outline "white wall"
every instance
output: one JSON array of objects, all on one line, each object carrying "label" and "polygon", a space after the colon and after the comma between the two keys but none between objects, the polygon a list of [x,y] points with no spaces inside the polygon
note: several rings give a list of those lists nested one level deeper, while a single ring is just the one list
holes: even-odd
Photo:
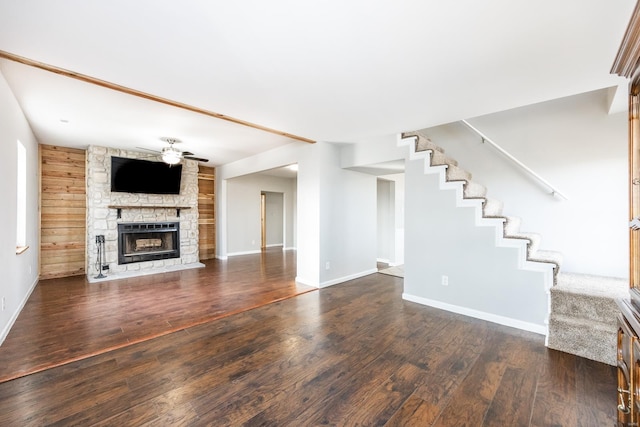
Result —
[{"label": "white wall", "polygon": [[568,196],[569,200],[565,201],[550,196],[547,191],[473,134],[461,124],[452,124],[424,130],[434,143],[444,148],[447,155],[457,160],[462,168],[472,172],[474,181],[487,186],[489,197],[501,200],[505,203],[504,214],[522,217],[522,230],[542,234],[542,248],[564,253],[562,271],[628,278],[628,216],[627,113],[607,114],[606,90],[603,90],[472,119],[469,122]]},{"label": "white wall", "polygon": [[[409,300],[540,333],[546,330],[545,321],[548,315],[548,306],[544,272],[523,270],[519,268],[524,258],[524,251],[511,247],[496,247],[496,227],[480,227],[476,225],[477,211],[475,207],[457,207],[456,190],[439,188],[439,174],[425,174],[423,160],[407,161],[405,177],[406,181],[404,297]],[[443,276],[447,276],[448,286],[443,286]]]},{"label": "white wall", "polygon": [[[283,230],[281,222],[279,230],[271,230],[280,234],[280,244],[284,243],[281,236],[285,236],[286,248],[294,248],[294,226],[295,180],[264,175],[253,174],[227,180],[227,195],[226,199],[227,219],[227,255],[256,252],[260,251],[261,239],[261,229],[260,225],[261,211],[261,192],[267,192],[271,194],[280,192],[280,207],[284,203],[284,209],[280,217],[284,217],[286,224]],[[273,227],[267,226],[268,231]]]},{"label": "white wall", "polygon": [[[0,158],[0,169],[2,177],[0,181],[0,196],[4,207],[0,209],[0,222],[7,231],[0,242],[0,269],[2,276],[0,283],[0,298],[5,297],[6,308],[3,312],[0,306],[0,343],[4,340],[20,311],[37,282],[39,267],[39,219],[38,196],[39,182],[38,169],[38,143],[29,126],[18,104],[4,78],[0,72],[0,145],[4,154]],[[16,236],[17,214],[16,210],[17,190],[17,140],[21,141],[26,149],[27,161],[26,242],[30,249],[20,255],[16,255]]]}]

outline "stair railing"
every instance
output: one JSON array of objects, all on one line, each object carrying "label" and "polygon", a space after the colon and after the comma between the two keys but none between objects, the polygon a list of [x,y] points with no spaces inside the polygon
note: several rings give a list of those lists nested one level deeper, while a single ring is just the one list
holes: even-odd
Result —
[{"label": "stair railing", "polygon": [[567,196],[560,191],[546,180],[508,152],[480,131],[465,120],[461,122],[482,138],[482,141],[488,143],[502,154],[513,162],[545,186],[551,191],[550,195],[556,196],[556,195],[566,200],[568,200]]}]

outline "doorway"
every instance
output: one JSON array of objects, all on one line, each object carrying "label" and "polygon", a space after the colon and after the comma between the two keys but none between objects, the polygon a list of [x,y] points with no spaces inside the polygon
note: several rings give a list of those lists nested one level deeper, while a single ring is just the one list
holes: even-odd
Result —
[{"label": "doorway", "polygon": [[262,191],[261,196],[261,251],[271,247],[281,246],[284,247],[284,232],[285,228],[284,205],[284,194],[277,192],[270,192]]}]

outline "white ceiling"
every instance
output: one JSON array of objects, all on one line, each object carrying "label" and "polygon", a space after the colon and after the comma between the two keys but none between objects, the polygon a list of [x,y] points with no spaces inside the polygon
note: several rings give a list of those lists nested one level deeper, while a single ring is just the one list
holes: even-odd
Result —
[{"label": "white ceiling", "polygon": [[[561,1],[465,0],[452,1],[418,0],[229,1],[193,0],[183,1],[155,0],[92,2],[79,0],[0,0],[0,50],[160,97],[315,140],[338,142],[365,141],[367,137],[423,128],[626,83],[609,72],[635,3],[631,0],[565,0]],[[161,148],[163,135],[183,139],[181,148],[212,159],[213,166],[286,144],[301,142],[124,94],[2,59],[0,66],[41,143],[75,146],[100,145],[128,148]]]}]

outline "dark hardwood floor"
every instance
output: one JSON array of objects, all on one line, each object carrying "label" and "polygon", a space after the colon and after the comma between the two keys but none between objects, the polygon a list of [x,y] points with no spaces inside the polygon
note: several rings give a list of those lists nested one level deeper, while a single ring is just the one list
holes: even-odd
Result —
[{"label": "dark hardwood floor", "polygon": [[545,348],[542,336],[402,301],[402,279],[382,274],[374,274],[348,282],[266,305],[38,373],[0,384],[0,426],[50,425],[149,426],[205,425],[218,426],[375,426],[614,426],[616,399],[615,368]]},{"label": "dark hardwood floor", "polygon": [[226,261],[214,260],[205,261],[205,268],[89,284],[84,276],[40,281],[0,349],[0,382],[99,354],[276,301],[288,298],[315,289],[295,284],[295,252],[273,248],[259,255],[233,257]]}]

